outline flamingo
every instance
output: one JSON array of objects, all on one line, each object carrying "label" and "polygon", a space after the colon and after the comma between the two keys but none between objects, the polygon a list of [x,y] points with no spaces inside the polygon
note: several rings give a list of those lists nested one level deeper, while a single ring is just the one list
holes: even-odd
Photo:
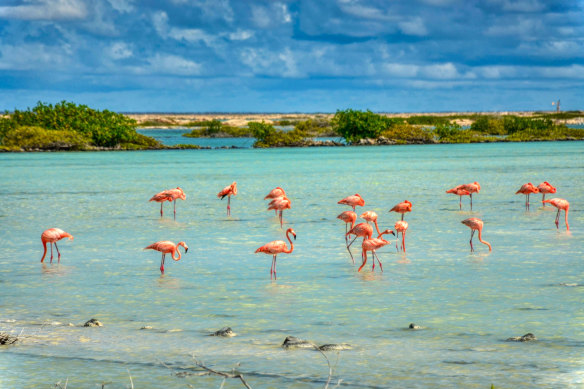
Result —
[{"label": "flamingo", "polygon": [[176,189],[172,189],[163,191],[158,193],[152,197],[149,201],[153,201],[161,203],[161,207],[160,212],[162,218],[163,215],[163,203],[166,201],[174,201],[174,216],[176,219],[176,199],[181,198],[179,199],[186,200],[186,196],[181,188],[177,187]]},{"label": "flamingo", "polygon": [[365,241],[365,239],[370,239],[372,235],[373,231],[372,227],[366,223],[359,223],[352,228],[347,232],[345,236],[347,237],[350,235],[355,235],[355,238],[346,246],[351,256],[354,265],[354,259],[352,254],[350,250],[350,247],[353,243],[358,237],[363,237]]},{"label": "flamingo", "polygon": [[356,206],[364,206],[365,204],[364,200],[363,199],[359,194],[354,194],[356,195],[349,196],[339,201],[338,200],[338,204],[343,204],[348,205],[352,207],[354,212]]},{"label": "flamingo", "polygon": [[478,238],[480,242],[488,246],[489,247],[489,251],[493,251],[492,250],[491,244],[487,242],[482,240],[482,236],[483,222],[481,219],[477,218],[470,218],[463,220],[461,223],[471,228],[471,236],[470,241],[471,251],[474,251],[472,240],[475,230],[478,230]]},{"label": "flamingo", "polygon": [[532,193],[539,193],[539,189],[536,187],[531,183],[527,183],[522,185],[520,189],[515,193],[518,194],[522,194],[526,195],[526,204],[525,202],[526,209],[529,209],[529,195]]},{"label": "flamingo", "polygon": [[[269,199],[274,199],[280,197],[286,197],[286,194],[284,190],[280,187],[276,187],[268,193],[269,194],[264,197],[264,200]],[[278,213],[278,210],[275,210],[277,216]]]},{"label": "flamingo", "polygon": [[[160,269],[161,273],[164,273],[164,269],[165,255],[170,253],[173,260],[178,261],[181,259],[181,254],[179,250],[179,246],[182,246],[185,250],[185,255],[188,251],[188,247],[185,242],[182,241],[175,245],[172,241],[159,241],[148,246],[144,248],[144,250],[149,249],[155,250],[161,252],[162,256]],[[178,257],[175,257],[175,254],[178,254]]]},{"label": "flamingo", "polygon": [[377,221],[378,217],[378,215],[373,211],[367,211],[362,214],[359,216],[368,222],[373,222],[376,228],[377,233],[380,234],[380,230],[379,230]]},{"label": "flamingo", "polygon": [[[472,183],[459,185],[453,188],[446,191],[446,193],[454,193],[460,196],[465,195],[462,191],[467,191],[469,196],[470,196],[470,207],[472,211],[472,194],[475,193],[479,193],[481,187],[479,183],[475,181],[475,182]],[[463,194],[458,194],[461,193]],[[460,206],[461,208],[461,203]]]},{"label": "flamingo", "polygon": [[[394,226],[394,230],[395,228],[397,235],[395,236],[399,236],[399,233],[402,233],[402,250],[405,254],[406,251],[405,246],[405,235],[406,231],[408,228],[408,223],[405,221],[397,221]],[[397,239],[396,242],[396,248],[399,252],[398,246]]]},{"label": "flamingo", "polygon": [[233,194],[233,196],[237,195],[237,183],[234,181],[232,184],[222,189],[216,196],[221,198],[221,200],[226,196],[228,197],[227,210],[227,216],[230,216],[230,198]]},{"label": "flamingo", "polygon": [[542,203],[546,206],[544,202],[546,193],[555,194],[557,190],[549,182],[545,181],[544,181],[537,186],[537,188],[542,195]]},{"label": "flamingo", "polygon": [[287,197],[283,196],[284,197],[278,197],[274,199],[269,203],[268,210],[272,210],[273,209],[277,211],[275,212],[279,211],[279,218],[281,226],[282,229],[283,227],[283,210],[286,209],[291,209],[291,202]]},{"label": "flamingo", "polygon": [[271,278],[277,279],[276,270],[276,256],[280,253],[286,253],[288,254],[293,252],[294,246],[292,241],[289,236],[291,233],[296,241],[296,233],[292,228],[288,228],[286,232],[286,237],[290,243],[290,249],[288,249],[286,244],[284,241],[280,240],[270,242],[258,248],[255,252],[256,253],[260,252],[273,255],[273,258],[270,272]]},{"label": "flamingo", "polygon": [[375,258],[378,262],[382,273],[383,271],[382,265],[375,251],[376,250],[390,243],[390,242],[381,237],[385,234],[391,234],[395,235],[392,230],[387,229],[379,234],[378,238],[371,239],[367,239],[363,241],[362,246],[362,257],[363,261],[362,264],[358,270],[360,272],[365,265],[367,261],[367,251],[371,251],[373,258],[373,263],[372,270],[374,270],[375,264]]},{"label": "flamingo", "polygon": [[41,235],[41,240],[44,247],[43,255],[40,262],[42,263],[44,261],[47,251],[47,243],[51,243],[51,254],[50,261],[52,264],[53,256],[53,251],[52,246],[54,242],[54,244],[58,253],[58,262],[60,262],[61,255],[56,242],[64,238],[68,238],[73,241],[74,237],[68,233],[58,228],[51,228],[44,231]]},{"label": "flamingo", "polygon": [[351,252],[349,248],[347,234],[349,227],[348,229],[348,224],[351,224],[350,228],[352,229],[354,227],[357,216],[355,212],[351,211],[345,211],[343,212],[336,217],[344,222],[345,222],[346,231],[345,236],[346,245],[347,249],[352,257],[353,257]]},{"label": "flamingo", "polygon": [[569,203],[567,200],[559,198],[554,198],[546,200],[542,201],[545,203],[550,203],[550,204],[558,209],[555,221],[556,226],[559,230],[559,221],[560,211],[563,210],[565,211],[565,218],[566,230],[569,231],[568,217],[569,207]]},{"label": "flamingo", "polygon": [[[446,193],[450,193],[455,194],[459,196],[459,208],[461,211],[462,207],[461,203],[462,199],[462,196],[470,195],[471,194],[468,190],[464,189],[460,186],[457,186],[457,187],[447,190]],[[472,205],[471,208],[472,210]]]},{"label": "flamingo", "polygon": [[401,219],[402,221],[405,213],[413,211],[412,210],[412,204],[409,200],[404,200],[404,201],[394,206],[389,212],[395,212],[400,213],[402,214]]}]

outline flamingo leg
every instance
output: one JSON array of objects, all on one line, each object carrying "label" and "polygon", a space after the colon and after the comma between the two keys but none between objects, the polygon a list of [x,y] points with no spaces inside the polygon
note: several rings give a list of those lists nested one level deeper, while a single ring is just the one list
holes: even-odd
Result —
[{"label": "flamingo leg", "polygon": [[405,244],[405,232],[406,231],[402,232],[402,250],[405,254],[406,251]]},{"label": "flamingo leg", "polygon": [[459,196],[459,210],[463,209],[462,208],[461,202],[462,200],[462,196]]},{"label": "flamingo leg", "polygon": [[555,222],[557,229],[559,229],[559,223],[560,211],[562,210],[558,209],[556,217]]},{"label": "flamingo leg", "polygon": [[230,216],[230,196],[228,196],[227,209],[227,216]]},{"label": "flamingo leg", "polygon": [[280,210],[279,217],[280,222],[281,226],[282,229],[283,227],[283,210]]},{"label": "flamingo leg", "polygon": [[51,254],[50,263],[52,263],[53,257],[53,244],[51,241],[50,245],[51,249]]},{"label": "flamingo leg", "polygon": [[277,263],[277,259],[276,255],[274,255],[273,262],[273,270],[274,280],[276,280],[277,279],[276,268]]},{"label": "flamingo leg", "polygon": [[470,193],[470,206],[472,212],[472,193]]},{"label": "flamingo leg", "polygon": [[351,242],[352,243],[349,243],[347,247],[350,248],[350,247],[357,238],[357,236],[355,236]]},{"label": "flamingo leg", "polygon": [[[375,251],[373,251],[374,258],[377,258],[377,260],[379,264],[379,266],[381,270],[382,273],[383,271],[383,269],[382,264],[379,259]],[[402,235],[403,237],[403,234]]]},{"label": "flamingo leg", "polygon": [[545,202],[544,204],[545,197],[545,193],[543,193],[542,196],[542,203],[545,208],[546,204]]},{"label": "flamingo leg", "polygon": [[471,234],[470,241],[471,252],[475,251],[474,250],[473,246],[472,241],[474,234],[475,230],[473,230],[475,229],[471,230]]},{"label": "flamingo leg", "polygon": [[165,253],[162,254],[160,270],[163,275],[164,272],[164,267],[165,257]]},{"label": "flamingo leg", "polygon": [[176,219],[176,200],[173,201],[174,205],[174,219]]},{"label": "flamingo leg", "polygon": [[358,270],[359,273],[361,270],[365,265],[367,261],[367,255],[365,250],[363,250],[362,253],[362,264]]},{"label": "flamingo leg", "polygon": [[276,255],[273,255],[273,257],[270,271],[271,279],[273,278],[274,268],[275,261]]},{"label": "flamingo leg", "polygon": [[55,247],[57,251],[58,255],[58,261],[60,264],[60,259],[61,255],[57,245],[57,242],[55,242]]},{"label": "flamingo leg", "polygon": [[399,236],[399,231],[397,231],[396,234],[396,250],[399,252],[398,244],[398,240],[397,239]]},{"label": "flamingo leg", "polygon": [[402,222],[404,219],[404,213],[402,213],[401,218]]},{"label": "flamingo leg", "polygon": [[161,202],[160,214],[162,218],[163,216],[163,202]]}]

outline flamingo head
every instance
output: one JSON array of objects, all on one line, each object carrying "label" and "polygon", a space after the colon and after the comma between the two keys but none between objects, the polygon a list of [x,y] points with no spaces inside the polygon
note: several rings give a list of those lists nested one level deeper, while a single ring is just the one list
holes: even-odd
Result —
[{"label": "flamingo head", "polygon": [[477,193],[480,191],[481,187],[479,183],[475,181],[474,183],[477,187]]},{"label": "flamingo head", "polygon": [[188,247],[184,241],[182,241],[177,244],[177,249],[178,247],[178,246],[182,246],[185,250],[185,253],[189,252],[188,251]]},{"label": "flamingo head", "polygon": [[381,237],[382,235],[387,234],[391,234],[395,236],[395,235],[394,231],[390,230],[391,229],[387,229],[383,231],[382,231],[379,236]]},{"label": "flamingo head", "polygon": [[295,231],[291,228],[288,228],[286,232],[286,234],[287,236],[289,232],[290,233],[293,235],[295,241],[296,239],[296,235]]}]

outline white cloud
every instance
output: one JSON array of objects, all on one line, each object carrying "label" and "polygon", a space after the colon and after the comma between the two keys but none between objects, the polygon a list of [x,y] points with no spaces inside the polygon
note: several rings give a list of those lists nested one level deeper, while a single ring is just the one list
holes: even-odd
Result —
[{"label": "white cloud", "polygon": [[8,6],[0,6],[0,18],[10,19],[33,20],[75,20],[84,19],[88,14],[85,4],[80,0],[25,0],[26,5]]},{"label": "white cloud", "polygon": [[248,30],[243,30],[239,29],[236,31],[228,34],[229,39],[233,41],[241,41],[246,40],[254,36],[254,31]]},{"label": "white cloud", "polygon": [[179,56],[168,54],[161,54],[157,53],[155,56],[148,59],[150,67],[144,70],[150,73],[166,74],[173,75],[194,76],[200,74],[202,66],[195,62],[191,61]]},{"label": "white cloud", "polygon": [[416,17],[409,20],[398,23],[399,28],[404,34],[418,36],[424,36],[428,33],[425,25],[423,21],[420,17]]},{"label": "white cloud", "polygon": [[293,52],[288,47],[280,52],[273,52],[263,49],[248,48],[241,51],[240,58],[243,64],[247,65],[252,70],[253,74],[260,75],[267,75],[288,78],[295,78],[305,76],[305,73],[299,71],[296,59],[298,54]]},{"label": "white cloud", "polygon": [[442,64],[438,64],[425,66],[421,72],[429,78],[436,79],[449,79],[456,78],[460,76],[455,65],[451,63],[446,63]]},{"label": "white cloud", "polygon": [[64,53],[62,48],[35,43],[36,44],[25,44],[0,46],[0,70],[30,70],[35,71],[40,70],[59,69],[68,63],[67,55]]},{"label": "white cloud", "polygon": [[134,0],[107,0],[113,8],[117,11],[121,13],[129,13],[134,11],[135,9],[134,4]]},{"label": "white cloud", "polygon": [[130,47],[126,43],[122,42],[117,42],[112,45],[107,49],[107,53],[109,57],[115,60],[124,59],[132,57],[133,53]]},{"label": "white cloud", "polygon": [[532,38],[536,37],[541,31],[547,31],[540,20],[538,20],[527,18],[520,18],[517,20],[502,20],[497,24],[490,26],[484,34],[492,36],[511,36],[519,38],[523,38],[527,37]]},{"label": "white cloud", "polygon": [[199,42],[203,42],[209,46],[211,46],[215,43],[216,39],[214,36],[208,34],[200,29],[182,29],[168,26],[168,15],[162,11],[153,15],[153,21],[155,29],[162,38],[166,39],[171,38],[175,40],[182,40],[194,43]]},{"label": "white cloud", "polygon": [[392,63],[384,64],[382,67],[387,74],[391,76],[394,76],[402,78],[405,77],[407,78],[414,77],[418,74],[419,66],[415,65],[408,64]]}]

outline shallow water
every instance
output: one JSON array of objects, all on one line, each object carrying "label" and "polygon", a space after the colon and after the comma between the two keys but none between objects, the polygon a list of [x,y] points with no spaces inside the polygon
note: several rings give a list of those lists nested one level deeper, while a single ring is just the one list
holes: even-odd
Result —
[{"label": "shallow water", "polygon": [[[194,150],[133,152],[0,154],[2,205],[0,215],[6,236],[0,241],[0,330],[22,335],[22,341],[12,346],[0,346],[0,387],[51,387],[68,379],[68,387],[91,387],[106,382],[108,388],[128,388],[131,374],[135,387],[220,387],[220,376],[176,376],[177,372],[193,372],[193,354],[212,368],[229,372],[236,364],[253,388],[321,388],[329,373],[325,358],[315,351],[281,349],[285,336],[292,335],[318,343],[350,343],[354,350],[327,353],[334,367],[332,384],[342,379],[341,387],[447,388],[458,387],[558,388],[584,385],[584,266],[583,262],[584,142],[547,142],[535,143],[291,149]],[[408,214],[407,255],[396,252],[394,243],[378,251],[385,272],[371,271],[370,262],[358,273],[344,246],[344,224],[335,217],[349,207],[336,204],[339,199],[358,192],[366,201],[364,209],[378,212],[381,229],[391,228],[400,215],[386,211],[405,198],[413,202],[413,212]],[[285,237],[272,211],[268,212],[263,197],[275,186],[285,187],[293,206],[284,212],[285,228],[293,226],[298,236],[293,254],[278,256],[278,281],[270,281],[270,256],[253,253],[258,246]],[[570,233],[566,233],[562,213],[560,231],[554,226],[555,210],[541,207],[539,195],[532,196],[531,210],[525,211],[523,196],[514,194],[522,183],[547,181],[558,187],[557,196],[570,200]],[[61,263],[40,263],[42,230],[58,226],[76,237],[73,241],[60,241]],[[190,250],[178,263],[167,259],[165,275],[159,275],[160,254],[141,249],[158,240],[186,241]],[[172,207],[166,204],[164,218],[160,218],[158,204],[146,201],[157,191],[180,185],[188,198],[177,202],[177,220],[172,219]],[[493,253],[475,240],[476,253],[469,253],[469,229],[459,222],[473,216],[485,220],[484,239],[493,244]],[[472,213],[465,198],[460,212],[457,197],[443,193],[447,188],[477,180],[483,190],[473,197]],[[232,199],[232,218],[215,194],[236,179],[240,193]],[[229,325],[239,335],[233,338],[207,337],[207,333]],[[513,343],[503,340],[530,332],[537,336],[537,342]],[[93,316],[105,324],[100,328],[79,327]],[[416,331],[405,330],[411,321],[426,328]],[[238,380],[228,380],[225,388],[243,387]]]}]

